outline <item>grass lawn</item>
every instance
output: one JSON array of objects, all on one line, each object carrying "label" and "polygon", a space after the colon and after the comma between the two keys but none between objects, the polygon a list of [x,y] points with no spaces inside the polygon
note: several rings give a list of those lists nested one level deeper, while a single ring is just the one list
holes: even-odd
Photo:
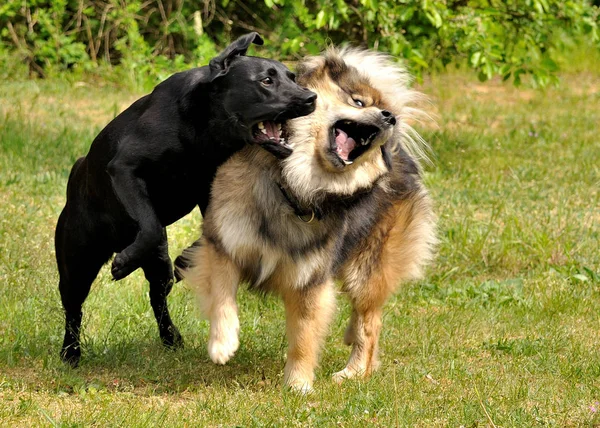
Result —
[{"label": "grass lawn", "polygon": [[[106,86],[52,81],[0,82],[0,426],[199,426],[324,425],[361,426],[368,423],[383,426],[600,426],[600,73],[584,71],[562,75],[562,87],[544,91],[518,90],[498,82],[482,84],[460,73],[433,77],[420,86],[434,104],[439,128],[423,127],[419,129],[432,145],[434,165],[427,168],[426,179],[436,202],[441,242],[436,261],[423,281],[405,284],[386,306],[381,342],[383,367],[368,381],[348,381],[340,387],[331,382],[330,375],[343,367],[350,351],[341,342],[349,311],[343,295],[317,372],[316,393],[303,397],[281,390],[285,348],[283,305],[276,299],[260,297],[244,291],[240,294],[241,348],[226,367],[213,366],[206,351],[208,323],[199,318],[190,290],[178,283],[169,299],[172,314],[186,341],[186,349],[172,353],[161,347],[144,277],[139,271],[119,283],[111,281],[108,265],[103,268],[84,307],[83,356],[79,370],[65,367],[57,357],[64,332],[53,246],[54,226],[64,204],[67,175],[75,159],[84,154],[100,127],[140,95]],[[173,257],[198,236],[201,220],[197,212],[168,228]]]}]

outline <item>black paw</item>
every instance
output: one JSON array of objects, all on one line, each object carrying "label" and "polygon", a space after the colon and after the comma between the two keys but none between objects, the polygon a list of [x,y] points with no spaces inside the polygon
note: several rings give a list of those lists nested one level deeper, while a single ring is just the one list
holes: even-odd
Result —
[{"label": "black paw", "polygon": [[161,332],[161,339],[164,346],[170,349],[180,349],[184,347],[184,342],[182,337],[177,328],[173,325],[169,326],[164,332]]},{"label": "black paw", "polygon": [[63,346],[63,347],[60,353],[61,360],[65,363],[70,365],[73,368],[77,368],[79,364],[81,357],[81,351],[79,346],[73,345],[68,346]]},{"label": "black paw", "polygon": [[139,266],[132,261],[131,258],[122,252],[116,255],[112,263],[111,272],[114,280],[119,280],[124,278],[136,270]]}]

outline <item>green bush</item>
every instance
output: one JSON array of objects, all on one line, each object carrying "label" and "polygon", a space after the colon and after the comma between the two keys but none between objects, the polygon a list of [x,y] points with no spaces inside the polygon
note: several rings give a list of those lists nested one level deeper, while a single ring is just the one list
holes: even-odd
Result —
[{"label": "green bush", "polygon": [[268,4],[289,12],[277,33],[289,36],[283,43],[284,54],[313,53],[321,48],[328,39],[338,44],[347,41],[372,47],[406,59],[414,72],[443,68],[451,62],[468,61],[468,65],[477,70],[480,80],[488,80],[497,74],[519,85],[524,74],[531,74],[536,85],[543,86],[556,81],[554,73],[557,69],[555,57],[565,49],[564,41],[583,36],[596,47],[600,46],[600,33],[598,28],[599,10],[588,1],[516,0],[451,0],[443,1],[409,0],[390,1],[364,0],[349,2],[330,0],[313,3],[302,0],[264,0]]},{"label": "green bush", "polygon": [[7,59],[16,57],[26,65],[30,73],[42,76],[59,72],[91,72],[95,69],[119,65],[136,83],[154,82],[177,70],[204,63],[232,38],[247,31],[258,31],[269,40],[266,48],[269,55],[284,60],[291,60],[317,53],[329,44],[349,42],[388,52],[405,60],[413,72],[417,73],[444,68],[451,63],[464,63],[476,70],[482,81],[499,75],[519,85],[524,75],[531,75],[535,84],[543,86],[556,81],[557,57],[567,48],[569,40],[583,39],[596,49],[600,46],[599,7],[588,0],[557,1],[553,0],[386,0],[324,0],[319,2],[303,0],[205,0],[201,1],[167,0],[129,1],[99,0],[8,0],[0,8],[0,55]]}]

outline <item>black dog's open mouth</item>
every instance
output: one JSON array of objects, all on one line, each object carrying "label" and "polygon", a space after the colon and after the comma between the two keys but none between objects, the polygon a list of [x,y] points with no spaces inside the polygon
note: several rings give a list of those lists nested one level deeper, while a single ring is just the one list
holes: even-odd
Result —
[{"label": "black dog's open mouth", "polygon": [[284,124],[271,121],[263,121],[252,127],[253,142],[258,143],[261,147],[280,159],[284,159],[290,156],[292,152],[291,146],[287,143],[288,135]]},{"label": "black dog's open mouth", "polygon": [[361,124],[350,120],[340,120],[333,125],[331,132],[331,149],[345,165],[351,164],[371,147],[372,142],[375,140],[381,129],[372,125]]},{"label": "black dog's open mouth", "polygon": [[284,124],[271,121],[263,121],[252,127],[253,142],[260,144],[266,143],[277,144],[289,147],[287,144],[287,138],[288,136]]}]

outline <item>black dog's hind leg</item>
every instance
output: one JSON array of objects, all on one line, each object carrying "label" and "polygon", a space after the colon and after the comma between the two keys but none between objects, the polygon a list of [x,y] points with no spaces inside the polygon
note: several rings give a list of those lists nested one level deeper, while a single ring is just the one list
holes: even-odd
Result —
[{"label": "black dog's hind leg", "polygon": [[96,277],[102,265],[110,258],[112,251],[101,247],[100,240],[96,240],[88,234],[83,233],[76,222],[69,222],[66,210],[60,215],[56,231],[55,240],[56,255],[60,279],[58,284],[65,315],[65,335],[60,355],[62,360],[74,367],[78,366],[81,357],[80,340],[80,332],[82,317],[82,306],[89,293],[92,283]]},{"label": "black dog's hind leg", "polygon": [[178,330],[173,323],[170,317],[167,304],[167,297],[171,290],[174,282],[173,275],[173,267],[168,252],[168,247],[166,231],[162,228],[162,240],[151,256],[146,259],[142,265],[145,276],[150,285],[150,301],[158,325],[160,337],[165,346],[173,348],[178,348],[183,346],[183,340]]}]

